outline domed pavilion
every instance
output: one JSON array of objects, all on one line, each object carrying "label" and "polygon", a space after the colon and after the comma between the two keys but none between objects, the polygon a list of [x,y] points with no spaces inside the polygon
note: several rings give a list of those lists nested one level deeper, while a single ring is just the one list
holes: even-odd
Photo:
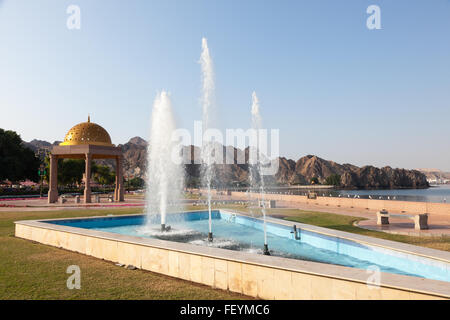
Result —
[{"label": "domed pavilion", "polygon": [[57,178],[57,165],[58,159],[66,158],[77,159],[85,159],[85,171],[84,180],[85,184],[84,197],[84,203],[91,203],[91,188],[90,184],[91,178],[91,164],[93,159],[116,159],[116,179],[114,197],[114,201],[124,201],[123,168],[122,170],[123,160],[123,156],[121,148],[112,144],[110,136],[104,128],[97,124],[90,122],[90,116],[87,121],[76,125],[69,130],[65,137],[64,141],[57,146],[54,146],[50,155],[50,177],[48,199],[48,203],[54,203],[58,201]]}]

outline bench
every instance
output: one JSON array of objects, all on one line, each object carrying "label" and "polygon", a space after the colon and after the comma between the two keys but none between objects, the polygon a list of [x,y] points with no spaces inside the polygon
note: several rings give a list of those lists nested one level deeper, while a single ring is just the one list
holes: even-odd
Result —
[{"label": "bench", "polygon": [[78,195],[65,194],[60,196],[59,195],[58,202],[61,204],[63,204],[67,202],[69,198],[74,198],[74,202],[77,204],[80,203],[80,196]]},{"label": "bench", "polygon": [[114,202],[114,200],[113,195],[109,195],[105,196],[95,195],[94,198],[94,203],[100,203],[102,198],[108,199],[109,202]]},{"label": "bench", "polygon": [[377,212],[377,225],[388,225],[389,223],[389,217],[402,218],[406,219],[410,219],[414,221],[416,231],[417,230],[422,230],[429,229],[428,224],[428,213],[418,214],[409,215],[401,214],[391,214],[387,211],[383,209],[383,210]]},{"label": "bench", "polygon": [[58,200],[59,204],[63,204],[67,202],[67,198],[64,196],[60,196]]},{"label": "bench", "polygon": [[276,208],[276,201],[274,200],[258,200],[258,205],[259,207],[270,208]]},{"label": "bench", "polygon": [[307,195],[307,199],[317,199],[317,193],[315,192],[308,192]]},{"label": "bench", "polygon": [[63,204],[67,202],[69,198],[75,197],[73,195],[69,194],[64,194],[60,196],[59,195],[58,202],[61,204]]}]

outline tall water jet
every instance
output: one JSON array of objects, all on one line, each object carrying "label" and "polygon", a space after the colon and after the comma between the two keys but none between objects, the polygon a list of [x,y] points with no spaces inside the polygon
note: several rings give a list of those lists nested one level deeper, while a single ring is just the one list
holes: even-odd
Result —
[{"label": "tall water jet", "polygon": [[265,187],[262,167],[261,160],[264,155],[260,151],[260,147],[261,145],[259,132],[262,128],[262,120],[259,105],[259,101],[255,91],[252,94],[252,105],[251,109],[252,119],[252,128],[255,135],[254,143],[257,145],[252,147],[255,148],[254,153],[254,159],[253,163],[249,163],[250,167],[250,185],[251,189],[258,189],[259,191],[262,207],[263,218],[264,234],[264,246],[263,253],[266,255],[270,255],[267,240],[266,217]]},{"label": "tall water jet", "polygon": [[[214,78],[213,65],[206,38],[202,38],[202,50],[200,60],[202,75],[202,95],[201,99],[202,107],[202,132],[205,133],[210,128],[212,128],[212,112],[214,97],[214,92],[215,88],[214,83]],[[213,241],[212,228],[211,199],[211,185],[213,176],[212,159],[213,141],[205,141],[202,139],[201,155],[202,159],[202,183],[207,189],[207,198],[209,217],[209,227],[208,240]]]},{"label": "tall water jet", "polygon": [[176,141],[172,141],[172,134],[176,129],[176,125],[172,109],[170,98],[167,92],[163,91],[156,96],[154,101],[152,113],[151,130],[147,153],[147,179],[146,183],[147,189],[146,197],[147,213],[148,215],[160,213],[161,219],[161,231],[167,231],[171,228],[166,226],[166,216],[169,205],[175,206],[179,205],[184,185],[184,174],[182,166],[174,160],[172,156],[174,151],[177,146]]}]

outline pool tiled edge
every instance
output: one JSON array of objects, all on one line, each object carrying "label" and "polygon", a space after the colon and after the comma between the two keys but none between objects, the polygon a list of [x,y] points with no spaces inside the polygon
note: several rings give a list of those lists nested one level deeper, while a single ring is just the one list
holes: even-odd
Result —
[{"label": "pool tiled edge", "polygon": [[[251,296],[266,299],[450,299],[450,284],[446,282],[386,273],[382,273],[380,288],[366,285],[368,273],[364,270],[321,263],[266,256],[161,240],[127,236],[99,231],[46,223],[42,220],[16,221],[16,236],[22,238],[92,256],[114,262],[133,265],[139,268]],[[437,250],[422,248],[421,254],[435,257]],[[339,232],[339,234],[353,238],[353,234]],[[401,250],[408,251],[409,247],[401,246]],[[367,237],[363,237],[364,242],[373,239]],[[438,258],[446,259],[446,252]],[[374,241],[373,245],[380,245],[379,241]],[[383,241],[381,245],[392,245]],[[283,224],[290,225],[286,220]],[[277,219],[270,219],[277,223]]]}]

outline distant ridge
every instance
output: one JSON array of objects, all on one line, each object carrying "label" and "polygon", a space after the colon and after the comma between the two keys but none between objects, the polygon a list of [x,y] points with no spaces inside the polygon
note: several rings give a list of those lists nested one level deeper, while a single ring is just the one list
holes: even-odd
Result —
[{"label": "distant ridge", "polygon": [[415,169],[421,172],[426,176],[429,181],[448,180],[450,180],[450,172],[445,172],[441,170],[432,168],[424,168],[420,169]]},{"label": "distant ridge", "polygon": [[[287,185],[310,184],[312,178],[317,178],[321,184],[331,175],[339,175],[341,179],[341,187],[349,189],[410,188],[429,188],[425,171],[400,169],[395,169],[388,166],[381,168],[370,166],[359,167],[351,164],[341,164],[312,155],[307,155],[295,161],[284,157],[279,157],[279,169],[276,175],[266,178],[269,185]],[[124,151],[124,169],[126,177],[135,176],[144,178],[147,163],[147,141],[137,136],[130,139],[127,143],[118,145]],[[248,180],[248,164],[236,164],[237,155],[243,153],[248,160],[248,149],[241,150],[228,146],[224,148],[224,155],[229,148],[234,156],[235,164],[215,166],[216,185],[223,186],[244,185]],[[191,183],[198,183],[200,176],[200,165],[190,164],[186,166],[186,182]],[[24,144],[34,150],[40,147],[52,147],[49,142],[38,140],[33,140]],[[186,146],[185,151],[199,154],[199,148],[195,146]],[[99,160],[100,163],[115,167],[114,161],[106,160]]]},{"label": "distant ridge", "polygon": [[147,147],[148,143],[147,141],[142,138],[138,136],[131,138],[128,143],[137,145],[145,147]]}]

